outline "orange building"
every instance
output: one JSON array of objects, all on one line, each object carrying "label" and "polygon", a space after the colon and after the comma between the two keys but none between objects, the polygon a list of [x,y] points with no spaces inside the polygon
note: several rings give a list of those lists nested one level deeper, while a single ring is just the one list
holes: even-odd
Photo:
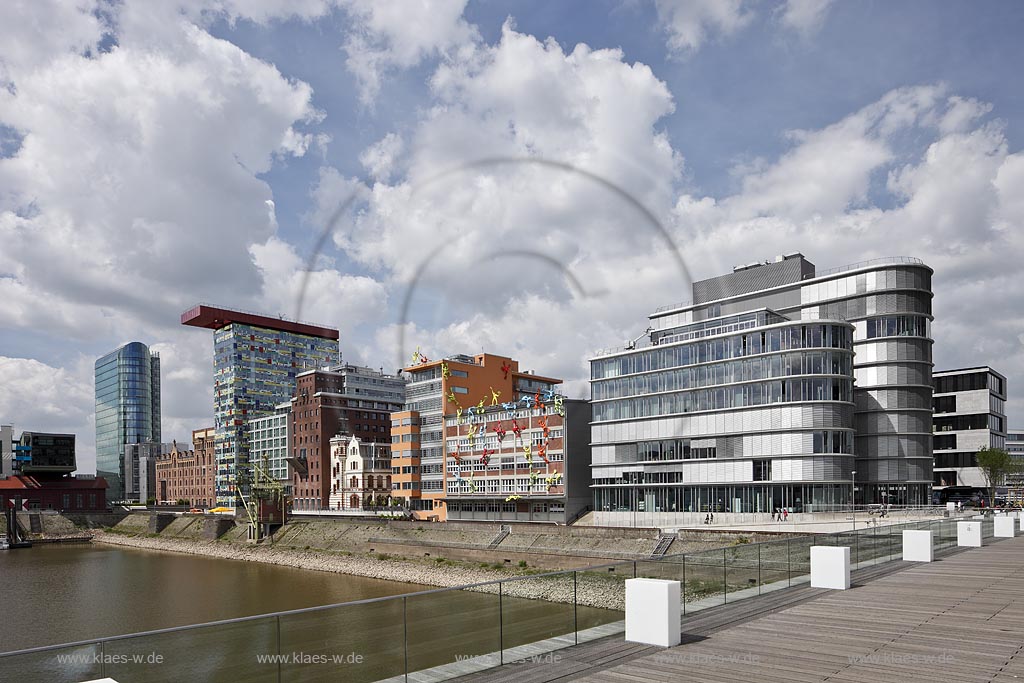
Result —
[{"label": "orange building", "polygon": [[489,406],[515,402],[552,390],[562,381],[519,370],[519,362],[510,358],[491,354],[459,355],[433,361],[416,353],[413,364],[403,369],[410,377],[406,389],[405,410],[391,415],[392,459],[392,496],[404,499],[417,518],[444,521],[447,517],[444,501],[447,488],[445,441],[445,416],[451,416],[457,420]]}]

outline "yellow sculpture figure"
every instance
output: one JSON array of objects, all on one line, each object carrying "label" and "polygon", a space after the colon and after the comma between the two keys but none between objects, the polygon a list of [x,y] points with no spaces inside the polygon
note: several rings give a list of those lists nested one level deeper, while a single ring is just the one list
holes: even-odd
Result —
[{"label": "yellow sculpture figure", "polygon": [[554,396],[554,408],[558,414],[564,417],[565,413],[563,404],[564,398],[563,396]]},{"label": "yellow sculpture figure", "polygon": [[482,415],[484,411],[485,402],[486,398],[482,398],[478,403],[476,407],[477,411],[478,414]]},{"label": "yellow sculpture figure", "polygon": [[456,412],[457,418],[457,424],[462,424],[463,422],[462,413],[463,411],[461,407],[458,407]]},{"label": "yellow sculpture figure", "polygon": [[460,405],[455,395],[453,390],[450,390],[447,397],[447,400],[452,403],[458,406]]},{"label": "yellow sculpture figure", "polygon": [[551,475],[545,480],[549,488],[558,485],[563,475],[559,472],[556,472]]},{"label": "yellow sculpture figure", "polygon": [[450,378],[451,374],[450,370],[447,364],[442,360],[441,367],[442,378]]},{"label": "yellow sculpture figure", "polygon": [[467,436],[471,447],[474,443],[477,432],[477,427],[473,425],[470,425],[467,431]]},{"label": "yellow sculpture figure", "polygon": [[528,443],[523,446],[524,454],[527,462],[532,464],[532,445]]},{"label": "yellow sculpture figure", "polygon": [[498,399],[501,393],[500,391],[495,391],[492,386],[490,389],[491,393],[491,397],[492,397],[490,406],[498,405]]}]

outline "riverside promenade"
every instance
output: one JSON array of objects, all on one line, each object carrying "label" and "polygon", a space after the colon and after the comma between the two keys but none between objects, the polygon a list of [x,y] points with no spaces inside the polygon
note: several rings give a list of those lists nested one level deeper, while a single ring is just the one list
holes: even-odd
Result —
[{"label": "riverside promenade", "polygon": [[984,548],[955,548],[937,553],[934,563],[891,562],[853,572],[853,588],[842,592],[799,586],[701,612],[682,620],[683,644],[668,649],[629,644],[619,635],[560,650],[555,661],[519,662],[458,678],[459,683],[567,683],[572,680],[599,683],[639,683],[673,681],[717,683],[740,680],[776,683],[827,681],[870,683],[955,681],[959,683],[1024,681],[1024,535],[1011,539],[987,540]]}]

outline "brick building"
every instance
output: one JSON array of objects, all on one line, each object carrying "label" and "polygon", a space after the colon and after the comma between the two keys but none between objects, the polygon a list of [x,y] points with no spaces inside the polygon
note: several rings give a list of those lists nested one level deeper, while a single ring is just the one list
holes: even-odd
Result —
[{"label": "brick building", "polygon": [[338,434],[354,436],[364,443],[389,443],[391,439],[391,413],[402,408],[405,397],[405,379],[370,368],[346,364],[328,368],[307,371],[297,374],[295,393],[292,399],[289,420],[290,464],[293,508],[298,511],[324,509],[331,506],[331,463],[330,442]]},{"label": "brick building", "polygon": [[192,431],[192,449],[173,441],[170,451],[161,455],[156,463],[156,489],[158,502],[174,502],[182,499],[197,507],[214,507],[216,503],[215,483],[216,463],[214,446],[215,442],[215,429],[211,427]]},{"label": "brick building", "polygon": [[446,483],[443,503],[447,520],[528,521],[570,523],[591,506],[590,433],[591,407],[588,401],[566,399],[549,393],[485,408],[471,416],[445,416]]}]

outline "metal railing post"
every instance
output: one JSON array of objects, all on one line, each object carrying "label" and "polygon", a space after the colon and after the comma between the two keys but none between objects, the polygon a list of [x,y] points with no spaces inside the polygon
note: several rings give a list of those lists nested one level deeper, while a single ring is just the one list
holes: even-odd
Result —
[{"label": "metal railing post", "polygon": [[408,628],[407,603],[407,598],[403,597],[402,599],[403,605],[403,645],[404,667],[404,680],[408,683],[409,671],[409,651]]},{"label": "metal railing post", "polygon": [[574,571],[573,574],[573,605],[574,627],[574,632],[575,644],[579,645],[578,634],[578,573]]},{"label": "metal railing post", "polygon": [[757,548],[758,552],[757,569],[758,595],[761,596],[762,577],[761,568],[761,546],[762,545],[758,544]]},{"label": "metal railing post", "polygon": [[277,660],[277,675],[278,683],[281,683],[282,677],[282,665],[281,638],[280,615],[275,616],[276,628]]},{"label": "metal railing post", "polygon": [[100,649],[100,673],[101,677],[106,677],[105,660],[105,641],[99,641]]},{"label": "metal railing post", "polygon": [[685,553],[682,557],[682,582],[681,589],[682,605],[683,615],[686,615],[686,557]]},{"label": "metal railing post", "polygon": [[787,587],[792,587],[791,551],[791,539],[787,537],[786,541],[787,553]]},{"label": "metal railing post", "polygon": [[499,594],[499,662],[500,666],[504,664],[503,653],[504,653],[503,634],[503,582],[498,582]]},{"label": "metal railing post", "polygon": [[723,604],[727,604],[727,567],[726,554],[727,552],[725,548],[723,548]]}]

